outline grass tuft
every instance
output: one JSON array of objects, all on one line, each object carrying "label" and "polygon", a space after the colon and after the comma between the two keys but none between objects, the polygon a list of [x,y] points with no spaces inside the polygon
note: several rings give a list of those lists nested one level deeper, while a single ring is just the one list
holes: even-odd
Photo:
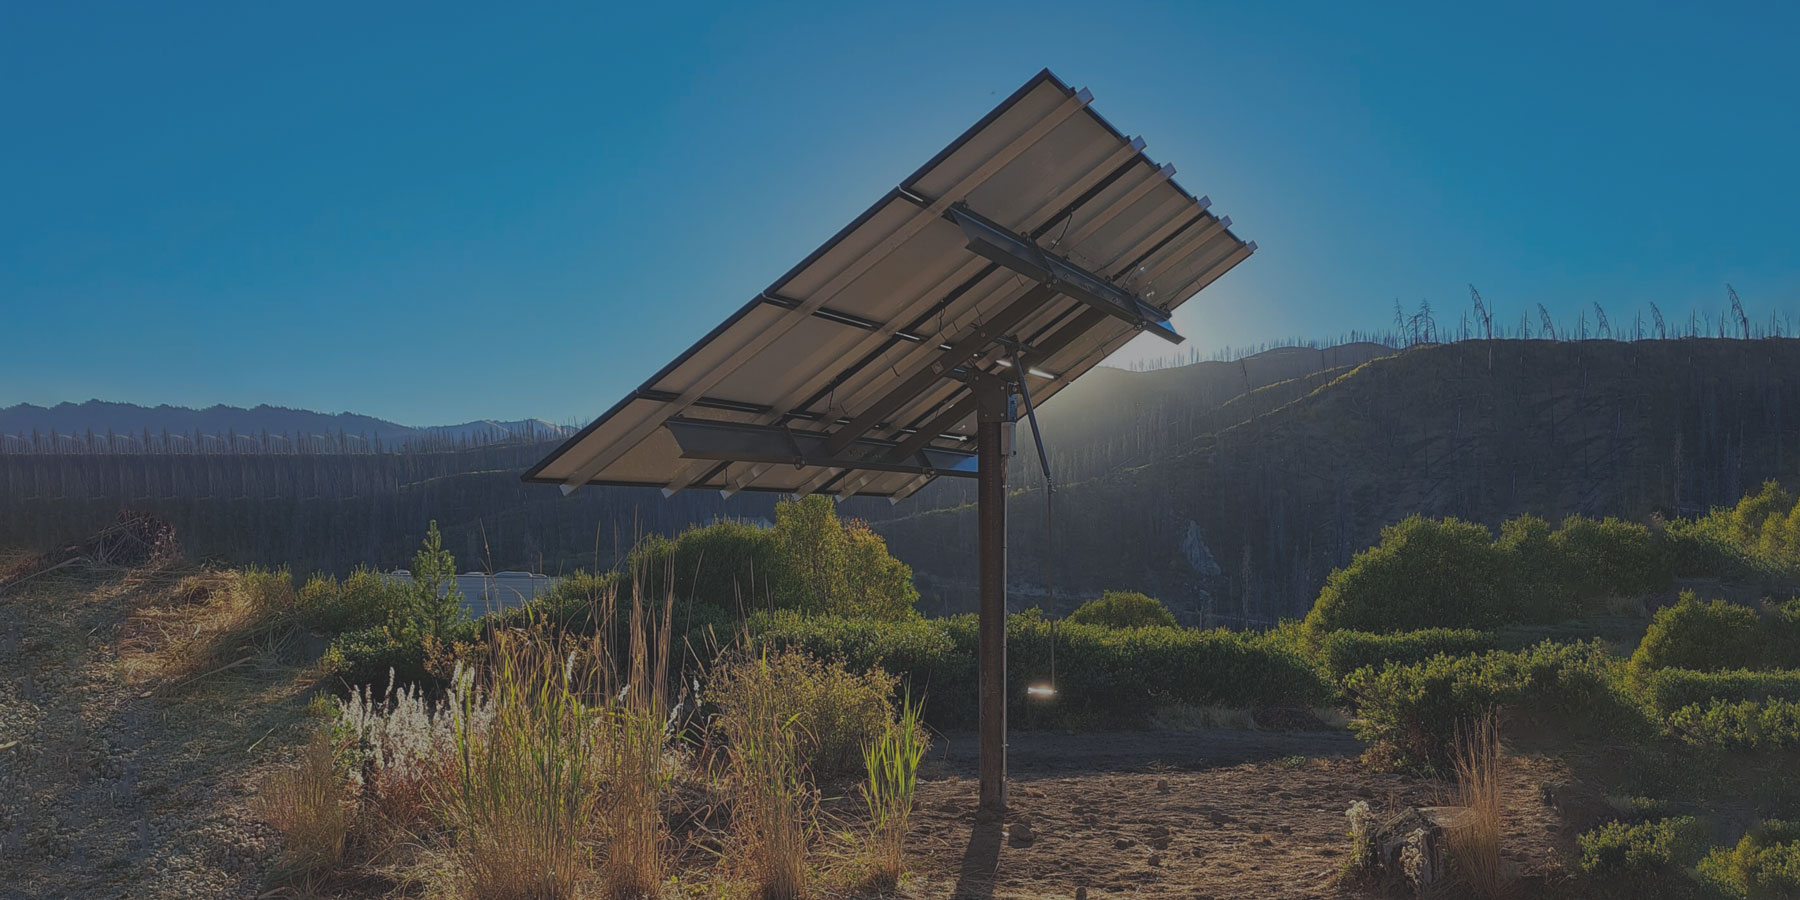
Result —
[{"label": "grass tuft", "polygon": [[868,885],[879,890],[891,890],[897,886],[904,869],[905,844],[917,785],[917,769],[929,745],[920,719],[922,708],[908,696],[902,702],[898,720],[864,750],[866,781],[860,789],[868,809],[870,834],[867,846]]},{"label": "grass tuft", "polygon": [[1489,714],[1477,718],[1460,731],[1454,762],[1456,780],[1454,799],[1465,812],[1455,825],[1445,830],[1453,865],[1459,879],[1473,895],[1488,898],[1504,896],[1507,878],[1502,866],[1501,845],[1503,830],[1503,810],[1500,781],[1501,747],[1494,717]]},{"label": "grass tuft", "polygon": [[343,859],[350,818],[344,795],[344,784],[336,769],[334,743],[328,731],[320,728],[305,747],[296,766],[271,773],[264,782],[257,801],[260,815],[283,833],[284,841],[274,874],[276,880],[290,885],[316,888],[328,879]]}]

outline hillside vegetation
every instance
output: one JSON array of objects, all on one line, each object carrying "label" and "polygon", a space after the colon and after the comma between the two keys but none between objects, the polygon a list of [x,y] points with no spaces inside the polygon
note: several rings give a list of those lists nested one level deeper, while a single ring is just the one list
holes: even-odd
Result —
[{"label": "hillside vegetation", "polygon": [[[1052,572],[1058,597],[1082,598],[1120,587],[1159,596],[1184,623],[1265,624],[1306,615],[1329,575],[1407,516],[1456,519],[1493,528],[1527,513],[1557,524],[1570,514],[1592,519],[1696,518],[1714,506],[1731,505],[1762,482],[1800,469],[1800,339],[1600,341],[1482,340],[1416,347],[1367,362],[1293,399],[1280,384],[1248,395],[1273,394],[1280,403],[1222,406],[1218,422],[1190,439],[1148,442],[1133,459],[1092,477],[1058,471],[1055,547],[1047,549],[1040,483],[1021,454],[1009,527],[1009,573],[1022,597],[1040,596]],[[929,510],[902,504],[890,520],[872,520],[899,558],[913,562],[932,608],[972,609],[975,523],[969,506]],[[1052,448],[1064,440],[1052,421],[1044,429]]]},{"label": "hillside vegetation", "polygon": [[[142,598],[126,601],[122,696],[182,702],[251,687],[248,711],[289,750],[251,774],[254,816],[280,834],[220,875],[284,889],[369,896],[424,883],[434,892],[495,896],[643,896],[689,888],[783,897],[883,890],[917,863],[906,835],[927,728],[958,730],[974,723],[975,618],[921,615],[909,573],[874,533],[817,497],[778,506],[772,528],[723,522],[640,544],[621,568],[570,577],[529,606],[469,621],[448,585],[458,563],[430,527],[405,588],[368,571],[295,579],[282,569],[135,576]],[[1364,742],[1363,769],[1449,785],[1472,815],[1510,815],[1478,785],[1547,764],[1562,774],[1540,788],[1571,833],[1565,847],[1541,849],[1533,884],[1549,895],[1630,895],[1643,884],[1675,885],[1698,896],[1781,896],[1800,887],[1788,869],[1800,791],[1786,774],[1800,755],[1799,500],[1772,482],[1727,508],[1665,521],[1512,518],[1496,532],[1462,521],[1416,517],[1400,522],[1329,577],[1307,618],[1256,632],[1182,627],[1149,595],[1116,592],[1063,619],[1030,609],[1009,619],[1010,716],[1015,729],[1087,730],[1184,722],[1273,729],[1348,726]],[[1382,868],[1352,844],[1340,885],[1351,892]],[[82,570],[24,566],[28,583],[64,591]],[[1351,807],[1355,838],[1404,809]],[[1467,859],[1437,874],[1467,887],[1478,883]],[[33,845],[34,858],[53,858],[53,842]]]}]

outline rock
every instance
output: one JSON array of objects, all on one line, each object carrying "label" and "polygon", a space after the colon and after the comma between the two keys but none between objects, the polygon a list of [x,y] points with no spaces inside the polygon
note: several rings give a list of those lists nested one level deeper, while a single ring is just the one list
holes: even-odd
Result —
[{"label": "rock", "polygon": [[1147,862],[1150,867],[1161,867],[1162,863],[1162,858],[1160,854],[1156,853],[1152,853],[1148,858]]},{"label": "rock", "polygon": [[1602,792],[1579,781],[1565,781],[1557,780],[1540,785],[1540,795],[1544,802],[1559,814],[1564,825],[1576,832],[1585,831],[1594,826],[1617,817],[1617,812]]},{"label": "rock", "polygon": [[1124,850],[1134,846],[1136,842],[1131,839],[1124,837],[1120,837],[1115,839],[1113,846],[1117,850]]},{"label": "rock", "polygon": [[1149,842],[1150,846],[1156,850],[1166,850],[1170,845],[1172,839],[1168,836],[1152,838]]},{"label": "rock", "polygon": [[1028,819],[1023,818],[1011,824],[1008,830],[1009,842],[1016,846],[1029,846],[1034,842],[1035,836]]},{"label": "rock", "polygon": [[1075,891],[1074,900],[1087,900],[1088,893],[1086,886],[1078,886]]},{"label": "rock", "polygon": [[1371,867],[1380,875],[1408,885],[1423,897],[1438,886],[1446,871],[1448,848],[1447,829],[1454,827],[1471,812],[1463,807],[1412,807],[1371,828],[1366,847],[1361,850],[1369,855],[1362,865]]}]

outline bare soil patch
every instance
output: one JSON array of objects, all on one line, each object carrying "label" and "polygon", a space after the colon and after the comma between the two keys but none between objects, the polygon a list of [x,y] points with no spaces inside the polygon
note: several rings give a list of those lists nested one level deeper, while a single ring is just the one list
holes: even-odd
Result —
[{"label": "bare soil patch", "polygon": [[[1073,898],[1083,888],[1087,897],[1203,898],[1342,898],[1371,896],[1378,892],[1337,878],[1349,846],[1346,811],[1353,802],[1365,801],[1380,814],[1444,802],[1446,786],[1436,781],[1397,774],[1369,773],[1355,759],[1362,746],[1344,732],[1272,732],[1211,730],[1188,733],[1015,734],[1012,739],[1010,812],[1003,825],[977,824],[973,736],[953,736],[921,789],[913,841],[915,877],[902,894],[919,898]],[[1506,765],[1504,856],[1527,884],[1546,886],[1561,875],[1560,857],[1573,842],[1540,798],[1540,785],[1561,771],[1556,763],[1540,759],[1513,759]],[[1030,838],[1018,840],[1021,823]]]}]

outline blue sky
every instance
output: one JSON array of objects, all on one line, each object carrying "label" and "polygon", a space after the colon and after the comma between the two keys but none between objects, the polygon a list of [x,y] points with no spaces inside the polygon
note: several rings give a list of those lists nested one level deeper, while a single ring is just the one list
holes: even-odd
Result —
[{"label": "blue sky", "polygon": [[1094,92],[1096,109],[1168,162],[1262,251],[1182,310],[1176,324],[1202,350],[1386,326],[1395,300],[1461,312],[1473,281],[1507,322],[1538,302],[1568,321],[1598,300],[1618,322],[1654,301],[1673,317],[1697,307],[1716,315],[1732,282],[1754,318],[1800,311],[1800,165],[1799,5],[1096,3],[559,6],[423,4],[4,4],[0,19],[0,405],[100,399],[190,405],[263,403],[360,412],[420,425],[490,416],[588,420],[758,291],[1043,66]]}]

